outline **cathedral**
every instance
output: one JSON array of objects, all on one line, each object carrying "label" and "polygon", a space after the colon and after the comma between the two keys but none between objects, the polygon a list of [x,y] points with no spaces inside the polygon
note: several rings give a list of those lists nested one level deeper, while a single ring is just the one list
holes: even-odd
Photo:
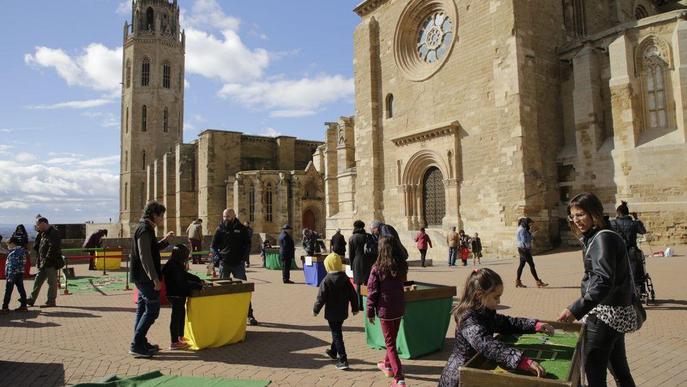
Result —
[{"label": "cathedral", "polygon": [[120,218],[121,229],[118,235],[129,237],[137,225],[145,203],[155,199],[167,207],[163,232],[173,231],[183,236],[187,227],[195,218],[203,219],[205,234],[212,233],[225,208],[234,208],[242,221],[249,221],[256,233],[278,234],[284,224],[291,224],[296,232],[305,227],[325,232],[323,180],[312,164],[312,156],[321,142],[302,140],[287,136],[271,137],[248,135],[238,132],[207,129],[188,145],[183,141],[185,35],[179,24],[179,8],[176,0],[135,0],[132,4],[131,24],[125,23],[123,31],[123,59],[121,115]]},{"label": "cathedral", "polygon": [[[424,227],[440,247],[451,227],[479,233],[487,255],[514,256],[516,224],[525,215],[536,221],[535,249],[543,250],[574,241],[566,220],[566,203],[574,194],[589,190],[600,196],[610,216],[621,199],[629,202],[658,244],[687,243],[687,120],[687,0],[365,0],[353,9],[361,18],[354,32],[355,113],[325,124],[324,142],[306,141],[284,136],[271,138],[208,129],[190,144],[183,144],[184,43],[176,0],[135,0],[130,25],[125,23],[122,94],[122,146],[120,223],[128,236],[147,200],[156,199],[168,206],[164,229],[181,233],[194,217],[213,228],[225,207],[235,208],[242,220],[252,221],[257,232],[277,233],[281,224],[291,223],[298,232],[305,226],[330,235],[339,227],[349,235],[354,220],[380,220],[394,225],[409,247],[417,230]],[[435,248],[429,256],[444,259],[444,249]]]},{"label": "cathedral", "polygon": [[[518,219],[526,215],[536,221],[535,248],[542,251],[573,240],[566,218],[566,202],[576,193],[593,190],[603,201],[608,215],[615,216],[615,206],[625,199],[644,221],[656,243],[687,243],[687,70],[687,6],[685,1],[614,0],[365,0],[353,10],[361,17],[354,34],[355,115],[327,125],[325,145],[320,146],[313,160],[324,177],[328,234],[337,228],[351,230],[354,219],[379,219],[396,226],[407,246],[413,246],[412,237],[424,226],[436,244],[445,243],[446,232],[454,226],[471,234],[479,232],[487,255],[515,255],[515,232]],[[444,261],[445,249],[434,249],[429,252]]]}]

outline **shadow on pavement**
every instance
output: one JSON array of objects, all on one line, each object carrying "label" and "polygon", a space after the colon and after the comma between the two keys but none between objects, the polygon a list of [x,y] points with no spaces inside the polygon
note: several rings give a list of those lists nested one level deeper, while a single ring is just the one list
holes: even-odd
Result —
[{"label": "shadow on pavement", "polygon": [[3,385],[10,386],[65,386],[65,373],[63,364],[55,363],[34,363],[16,362],[0,361],[0,375],[3,375]]},{"label": "shadow on pavement", "polygon": [[647,310],[687,310],[687,300],[663,299],[665,300],[657,299],[655,303],[651,303],[648,305],[644,305]]}]

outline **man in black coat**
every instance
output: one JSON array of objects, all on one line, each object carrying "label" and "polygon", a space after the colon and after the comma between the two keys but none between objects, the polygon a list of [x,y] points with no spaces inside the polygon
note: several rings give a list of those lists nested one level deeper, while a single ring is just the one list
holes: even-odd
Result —
[{"label": "man in black coat", "polygon": [[[220,256],[220,279],[229,279],[232,277],[246,281],[245,253],[250,247],[249,233],[246,227],[241,223],[233,209],[225,209],[223,212],[223,220],[217,228],[212,240],[211,246],[212,252]],[[253,315],[252,303],[249,305],[248,322],[251,326],[259,324]]]},{"label": "man in black coat", "polygon": [[366,285],[372,267],[377,259],[374,254],[366,253],[366,243],[371,243],[373,239],[372,235],[367,234],[365,230],[365,223],[360,220],[356,220],[353,225],[354,227],[353,233],[349,239],[349,247],[348,245],[350,263],[353,274],[353,279],[356,286],[356,291],[358,295],[358,304],[362,311],[364,306],[360,292],[361,285]]},{"label": "man in black coat", "polygon": [[61,239],[57,230],[54,226],[50,225],[46,218],[42,217],[37,220],[36,225],[39,231],[34,247],[37,254],[37,263],[38,271],[35,277],[32,291],[30,296],[27,300],[28,306],[33,306],[44,283],[47,279],[48,285],[47,303],[40,307],[56,307],[58,270],[64,266],[64,261],[62,257],[61,244]]},{"label": "man in black coat", "polygon": [[332,237],[330,243],[330,248],[331,252],[336,252],[339,256],[344,257],[346,252],[346,241],[344,237],[341,233],[341,229],[337,229],[335,234]]},{"label": "man in black coat", "polygon": [[291,235],[292,229],[290,225],[286,223],[283,228],[278,240],[280,252],[280,258],[282,262],[282,269],[283,283],[288,284],[293,284],[293,281],[290,280],[290,268],[292,260],[295,258],[295,244],[293,239]]}]

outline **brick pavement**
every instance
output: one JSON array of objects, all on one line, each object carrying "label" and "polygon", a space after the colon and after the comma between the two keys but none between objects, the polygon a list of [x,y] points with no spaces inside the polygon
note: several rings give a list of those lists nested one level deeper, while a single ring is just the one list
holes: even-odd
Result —
[{"label": "brick pavement", "polygon": [[[111,374],[134,375],[159,369],[165,374],[271,380],[277,386],[386,386],[391,382],[377,372],[375,364],[384,354],[365,346],[361,314],[346,321],[344,335],[352,369],[347,372],[336,370],[323,352],[330,340],[330,333],[322,316],[312,317],[311,309],[317,290],[302,284],[302,272],[293,272],[292,277],[301,284],[282,285],[280,272],[251,267],[247,276],[257,284],[253,299],[260,326],[248,328],[246,343],[196,352],[162,352],[153,360],[132,359],[126,352],[131,338],[134,308],[131,292],[81,294],[58,297],[59,308],[44,310],[34,308],[27,314],[0,316],[0,376],[4,385],[21,386],[57,386],[97,380]],[[638,385],[655,386],[687,385],[687,340],[683,333],[687,327],[687,293],[681,285],[681,275],[687,271],[687,257],[651,258],[647,268],[654,279],[660,304],[648,309],[649,319],[640,332],[627,336],[630,365]],[[491,267],[502,275],[507,286],[502,299],[504,314],[552,319],[579,293],[578,286],[582,271],[579,252],[563,252],[535,257],[540,276],[552,286],[546,289],[515,289],[513,285],[516,265],[515,260],[485,260],[484,266]],[[444,350],[419,359],[403,361],[408,383],[414,386],[435,385],[450,351],[455,325],[451,322]],[[450,269],[444,265],[427,268],[412,268],[409,278],[421,281],[445,284],[461,285],[468,272],[465,268]],[[170,309],[164,307],[149,336],[152,342],[167,346]],[[527,269],[523,277],[524,283],[534,285]],[[76,273],[86,274],[86,266],[79,265]],[[38,302],[44,301],[45,287]],[[29,289],[33,281],[27,280],[25,284]],[[687,251],[683,246],[678,252]]]}]

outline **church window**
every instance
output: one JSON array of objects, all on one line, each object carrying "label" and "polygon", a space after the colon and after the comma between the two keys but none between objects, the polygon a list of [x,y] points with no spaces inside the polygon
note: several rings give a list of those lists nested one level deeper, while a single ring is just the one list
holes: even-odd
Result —
[{"label": "church window", "polygon": [[167,133],[168,131],[169,114],[168,109],[169,108],[165,107],[163,113],[163,132]]},{"label": "church window", "polygon": [[128,151],[125,151],[124,166],[124,170],[126,171],[128,163]]},{"label": "church window", "polygon": [[162,80],[163,88],[168,88],[169,90],[171,83],[171,68],[170,64],[166,63],[163,66],[163,78]]},{"label": "church window", "polygon": [[129,59],[127,59],[126,65],[126,69],[125,80],[126,88],[129,88],[131,84],[131,63]]},{"label": "church window", "polygon": [[147,132],[147,106],[145,105],[142,106],[141,125],[141,131],[145,132],[146,130]]},{"label": "church window", "polygon": [[155,24],[154,19],[154,11],[152,7],[149,7],[146,12],[146,23],[145,28],[150,31],[154,31]]},{"label": "church window", "polygon": [[437,11],[426,18],[422,24],[417,39],[418,54],[423,62],[432,64],[444,58],[447,53],[453,38],[453,21],[442,11]]},{"label": "church window", "polygon": [[584,0],[573,0],[573,20],[575,32],[576,36],[581,37],[586,35],[586,12]]},{"label": "church window", "polygon": [[128,133],[129,127],[129,110],[128,105],[125,110],[125,133]]},{"label": "church window", "polygon": [[636,20],[641,20],[639,19],[645,18],[649,16],[649,14],[647,10],[644,6],[640,4],[639,6],[638,4],[634,11],[634,15]]},{"label": "church window", "polygon": [[265,192],[265,218],[267,222],[272,222],[273,220],[273,197],[272,186],[271,184],[267,184]]},{"label": "church window", "polygon": [[142,169],[145,169],[146,167],[146,153],[144,150],[142,153]]},{"label": "church window", "polygon": [[248,190],[249,214],[249,221],[254,223],[255,219],[255,190],[253,186],[249,184],[247,188]]},{"label": "church window", "polygon": [[123,205],[124,210],[127,210],[128,204],[128,183],[125,183],[124,186]]},{"label": "church window", "polygon": [[393,107],[394,99],[393,94],[388,94],[386,98],[386,118],[392,118],[393,116]]},{"label": "church window", "polygon": [[150,82],[150,61],[147,57],[143,59],[141,70],[141,86],[148,86]]},{"label": "church window", "polygon": [[648,129],[666,128],[668,126],[667,113],[667,101],[665,83],[666,85],[666,73],[667,67],[663,61],[655,55],[648,60],[644,76],[646,89],[645,96],[646,109],[648,114],[646,122]]}]

